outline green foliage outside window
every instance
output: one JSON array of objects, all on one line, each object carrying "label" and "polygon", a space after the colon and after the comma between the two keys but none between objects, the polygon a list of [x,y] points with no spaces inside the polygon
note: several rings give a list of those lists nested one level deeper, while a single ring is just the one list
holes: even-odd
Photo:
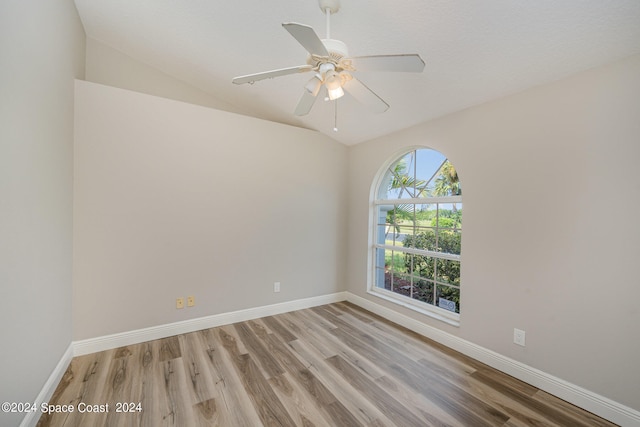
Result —
[{"label": "green foliage outside window", "polygon": [[[456,311],[459,312],[460,296],[460,262],[423,255],[404,256],[404,270],[414,278],[414,297],[427,303],[437,305],[439,297],[456,302]],[[452,231],[438,230],[437,240],[435,230],[429,230],[418,234],[406,236],[403,245],[407,247],[452,254],[460,254],[461,234]],[[436,286],[436,291],[434,296],[433,286]],[[452,287],[447,285],[457,286]]]}]

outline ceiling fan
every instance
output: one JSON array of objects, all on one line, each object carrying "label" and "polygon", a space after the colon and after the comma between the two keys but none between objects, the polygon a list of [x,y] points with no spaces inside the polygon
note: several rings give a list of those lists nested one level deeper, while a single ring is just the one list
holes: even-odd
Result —
[{"label": "ceiling fan", "polygon": [[306,83],[302,96],[294,112],[295,115],[303,116],[309,113],[322,87],[326,89],[328,100],[335,100],[343,96],[345,91],[375,112],[380,113],[385,111],[390,107],[387,103],[351,73],[357,71],[423,72],[425,64],[418,54],[381,55],[350,57],[345,42],[330,38],[330,15],[339,11],[340,5],[339,0],[319,0],[320,9],[326,14],[326,39],[320,39],[311,26],[295,23],[283,23],[282,25],[309,53],[307,64],[236,77],[231,81],[236,84],[251,83],[261,80],[297,73],[314,72],[314,76]]}]

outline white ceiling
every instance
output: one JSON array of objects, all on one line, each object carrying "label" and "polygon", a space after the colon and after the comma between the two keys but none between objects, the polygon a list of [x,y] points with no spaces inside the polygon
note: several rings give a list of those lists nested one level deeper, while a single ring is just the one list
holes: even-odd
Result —
[{"label": "white ceiling", "polygon": [[292,114],[310,74],[296,74],[238,86],[230,82],[236,76],[306,64],[307,51],[280,25],[284,22],[296,22],[311,25],[321,38],[325,38],[325,17],[316,0],[240,1],[202,0],[75,0],[87,36],[104,43],[138,60],[197,87],[255,117],[317,130],[343,143],[351,145],[399,130],[418,123],[551,81],[640,52],[640,0],[402,0],[342,0],[341,10],[331,18],[331,37],[347,43],[351,56],[379,54],[419,53],[427,64],[422,74],[370,72],[353,73],[392,106],[386,113],[374,114],[347,94],[338,101],[338,132],[334,132],[334,105],[319,99],[308,116],[298,118]]}]

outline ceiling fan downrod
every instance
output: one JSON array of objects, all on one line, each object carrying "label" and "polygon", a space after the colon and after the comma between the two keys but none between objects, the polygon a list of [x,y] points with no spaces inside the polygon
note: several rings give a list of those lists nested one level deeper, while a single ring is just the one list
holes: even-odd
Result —
[{"label": "ceiling fan downrod", "polygon": [[340,0],[319,0],[319,6],[322,11],[326,16],[326,39],[331,39],[330,28],[330,18],[331,14],[337,13],[340,8]]},{"label": "ceiling fan downrod", "polygon": [[327,8],[326,10],[325,8],[326,16],[326,38],[329,39],[331,38],[330,23],[330,19],[331,13],[329,8]]}]

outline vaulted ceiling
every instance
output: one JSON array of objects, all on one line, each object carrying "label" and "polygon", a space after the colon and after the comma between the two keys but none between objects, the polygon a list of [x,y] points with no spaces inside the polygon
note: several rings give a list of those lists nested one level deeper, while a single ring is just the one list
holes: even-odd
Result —
[{"label": "vaulted ceiling", "polygon": [[354,72],[356,76],[391,106],[385,113],[373,113],[348,94],[337,101],[337,132],[334,132],[335,103],[318,100],[308,115],[299,117],[292,114],[312,73],[290,75],[243,85],[232,85],[232,77],[305,64],[308,52],[280,25],[284,22],[296,22],[312,26],[320,38],[325,38],[325,17],[316,0],[241,1],[191,0],[74,0],[88,36],[198,88],[254,117],[317,130],[340,142],[350,145],[390,133],[415,124],[554,80],[640,52],[640,0],[538,0],[534,1],[504,0],[473,1],[469,0],[342,0],[339,12],[331,16],[331,36],[346,43],[352,56],[384,54],[418,53],[427,65],[422,73]]}]

